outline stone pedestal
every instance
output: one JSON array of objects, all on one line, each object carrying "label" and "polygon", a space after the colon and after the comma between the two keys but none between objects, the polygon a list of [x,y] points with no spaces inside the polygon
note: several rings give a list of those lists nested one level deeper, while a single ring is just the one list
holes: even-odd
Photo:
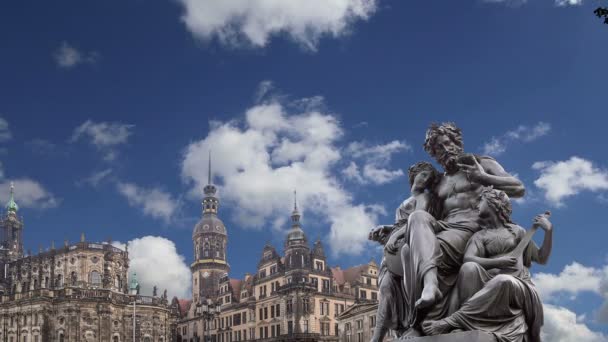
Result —
[{"label": "stone pedestal", "polygon": [[496,338],[492,335],[484,332],[476,331],[469,331],[465,332],[452,333],[443,335],[421,337],[405,339],[400,339],[397,341],[418,342],[497,342]]}]

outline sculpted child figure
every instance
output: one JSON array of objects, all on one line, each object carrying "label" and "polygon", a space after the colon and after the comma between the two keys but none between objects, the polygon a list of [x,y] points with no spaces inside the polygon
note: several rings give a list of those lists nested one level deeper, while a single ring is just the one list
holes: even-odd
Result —
[{"label": "sculpted child figure", "polygon": [[399,332],[404,332],[406,327],[402,320],[405,316],[404,309],[402,266],[397,252],[403,245],[407,220],[410,214],[416,210],[431,210],[432,187],[439,179],[440,174],[429,162],[419,162],[409,168],[409,181],[412,194],[396,209],[395,224],[390,226],[383,226],[370,233],[370,239],[385,245],[386,252],[394,255],[393,264],[387,265],[386,258],[382,260],[379,275],[379,304],[376,320],[377,324],[371,342],[382,341],[389,329]]},{"label": "sculpted child figure", "polygon": [[[535,216],[532,232],[527,233],[523,228],[511,222],[511,206],[509,198],[504,192],[486,187],[482,192],[479,207],[479,223],[483,230],[474,234],[469,241],[465,252],[464,261],[459,273],[456,286],[451,295],[452,299],[460,308],[444,319],[427,321],[422,324],[423,331],[428,335],[444,334],[454,330],[479,330],[494,334],[500,342],[540,342],[540,332],[543,322],[543,306],[531,279],[529,268],[532,262],[543,264],[547,263],[552,247],[552,226],[547,214]],[[545,231],[543,243],[540,248],[529,239],[536,226]]]}]

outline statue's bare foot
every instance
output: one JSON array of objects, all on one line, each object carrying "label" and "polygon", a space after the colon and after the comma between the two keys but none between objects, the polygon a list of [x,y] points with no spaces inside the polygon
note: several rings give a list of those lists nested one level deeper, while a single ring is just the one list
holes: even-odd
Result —
[{"label": "statue's bare foot", "polygon": [[441,320],[435,321],[429,320],[431,321],[426,321],[422,323],[422,329],[426,335],[432,336],[437,335],[449,333],[452,328],[445,320]]},{"label": "statue's bare foot", "polygon": [[425,286],[422,293],[420,299],[416,300],[415,307],[418,309],[423,309],[431,306],[437,302],[442,299],[442,295],[437,286],[433,284],[430,284]]}]

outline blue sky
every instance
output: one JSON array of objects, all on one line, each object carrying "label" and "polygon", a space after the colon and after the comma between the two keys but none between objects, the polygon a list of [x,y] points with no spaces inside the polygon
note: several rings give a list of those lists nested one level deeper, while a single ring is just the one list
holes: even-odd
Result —
[{"label": "blue sky", "polygon": [[421,148],[426,127],[433,121],[454,121],[462,128],[467,151],[494,154],[501,164],[523,180],[528,190],[525,200],[514,205],[514,219],[527,228],[533,216],[550,208],[555,226],[555,247],[549,266],[532,268],[548,306],[546,330],[550,340],[606,341],[608,310],[601,302],[608,296],[607,235],[602,214],[608,206],[608,165],[603,140],[608,121],[604,104],[608,29],[592,12],[601,2],[559,4],[549,0],[521,2],[446,1],[333,0],[317,6],[294,2],[252,2],[246,9],[232,1],[126,1],[116,2],[7,2],[0,6],[0,123],[1,199],[6,200],[9,181],[16,181],[17,200],[26,223],[25,244],[34,251],[68,239],[76,242],[83,230],[89,240],[133,241],[133,267],[143,269],[150,263],[178,272],[169,276],[157,272],[142,275],[149,289],[155,282],[181,296],[188,295],[187,265],[192,261],[191,231],[199,217],[208,151],[213,149],[214,176],[222,198],[221,216],[229,231],[228,255],[234,278],[254,270],[263,245],[269,241],[281,250],[294,188],[298,190],[304,228],[310,240],[323,239],[331,264],[345,267],[379,258],[381,251],[363,240],[372,224],[392,222],[395,207],[408,195],[407,167],[417,161],[430,159]]}]

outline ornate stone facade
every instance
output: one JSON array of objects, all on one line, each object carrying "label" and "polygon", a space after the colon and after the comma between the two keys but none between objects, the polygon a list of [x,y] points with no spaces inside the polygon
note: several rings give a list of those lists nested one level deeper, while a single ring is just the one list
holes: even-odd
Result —
[{"label": "ornate stone facade", "polygon": [[[284,256],[280,255],[274,247],[268,244],[263,249],[255,274],[247,274],[244,279],[231,279],[228,274],[229,266],[218,270],[213,263],[201,264],[201,268],[192,268],[194,279],[200,279],[199,275],[204,272],[223,271],[222,276],[217,284],[213,278],[207,283],[216,287],[212,295],[204,295],[193,279],[193,301],[181,302],[183,318],[178,324],[178,341],[198,342],[207,340],[211,342],[231,342],[251,340],[274,341],[338,341],[338,315],[354,304],[361,302],[376,302],[378,294],[377,278],[378,266],[373,262],[343,270],[338,267],[330,268],[327,263],[322,243],[317,240],[311,248],[300,222],[300,213],[294,204],[291,227],[284,244]],[[208,321],[201,312],[202,298],[210,299],[221,304],[221,313]],[[203,234],[196,235],[200,222],[195,228],[195,236],[208,236]],[[208,195],[202,205],[209,203]],[[195,238],[195,247],[201,239]]]},{"label": "ornate stone facade", "polygon": [[[132,341],[135,332],[135,341],[148,342],[164,342],[173,340],[178,307],[176,298],[169,304],[166,297],[150,297],[138,295],[138,286],[129,294],[127,281],[129,262],[128,251],[117,248],[108,243],[88,243],[82,234],[80,243],[70,244],[66,241],[61,248],[52,247],[35,255],[23,255],[22,233],[23,221],[17,214],[18,208],[11,194],[7,211],[0,221],[2,239],[0,253],[0,263],[4,271],[0,275],[0,342],[47,342]],[[132,328],[135,315],[135,329]],[[137,286],[136,279],[131,280]]]}]

